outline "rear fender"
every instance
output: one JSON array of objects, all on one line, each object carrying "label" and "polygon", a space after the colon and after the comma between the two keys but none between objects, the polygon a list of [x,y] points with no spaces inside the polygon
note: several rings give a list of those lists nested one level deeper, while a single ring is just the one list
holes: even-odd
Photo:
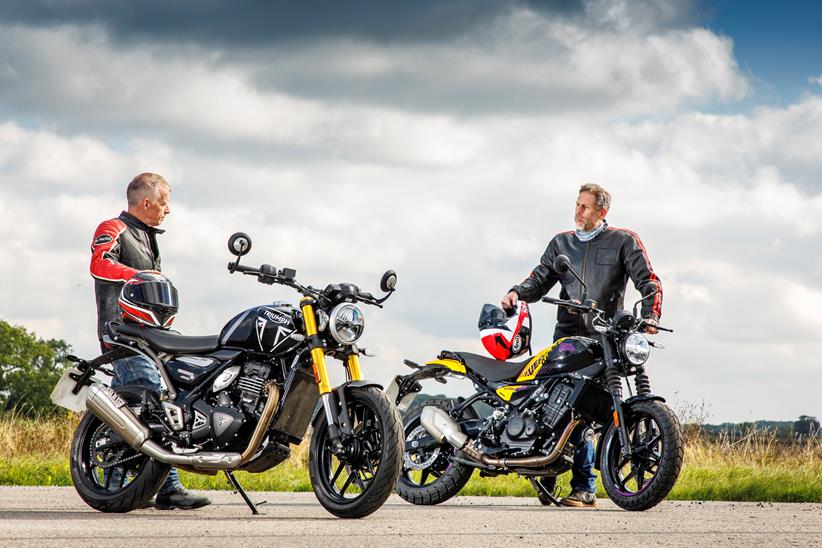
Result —
[{"label": "rear fender", "polygon": [[465,367],[455,360],[435,360],[420,367],[412,362],[405,361],[410,366],[418,369],[409,375],[398,375],[388,386],[385,392],[388,397],[397,407],[400,412],[406,411],[412,403],[414,398],[422,389],[421,380],[432,379],[442,383],[446,383],[446,377],[456,373],[465,375]]}]

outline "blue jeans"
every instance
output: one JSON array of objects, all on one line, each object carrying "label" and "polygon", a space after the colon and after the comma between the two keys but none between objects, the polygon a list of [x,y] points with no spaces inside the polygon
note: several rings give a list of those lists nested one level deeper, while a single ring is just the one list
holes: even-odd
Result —
[{"label": "blue jeans", "polygon": [[[135,385],[144,386],[157,391],[162,390],[161,378],[156,366],[147,358],[141,355],[136,355],[112,361],[115,374],[111,384],[112,388],[125,385]],[[166,494],[183,488],[176,468],[172,468],[166,480],[157,494]]]},{"label": "blue jeans", "polygon": [[580,425],[575,429],[570,438],[569,442],[574,445],[574,454],[572,470],[572,479],[570,483],[572,489],[592,493],[596,490],[595,485],[596,475],[593,471],[595,456],[595,450],[593,442],[585,442],[582,438],[582,434],[587,427],[586,425]]}]

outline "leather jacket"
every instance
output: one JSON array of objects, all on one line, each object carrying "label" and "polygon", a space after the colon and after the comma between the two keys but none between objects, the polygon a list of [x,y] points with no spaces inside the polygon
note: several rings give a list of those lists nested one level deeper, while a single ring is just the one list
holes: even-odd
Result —
[{"label": "leather jacket", "polygon": [[102,222],[96,229],[91,247],[92,256],[89,270],[95,281],[95,291],[98,319],[98,337],[101,341],[107,321],[120,320],[121,314],[117,303],[123,283],[142,270],[161,270],[161,263],[159,250],[155,236],[165,231],[147,225],[127,212],[122,212],[119,217]]},{"label": "leather jacket", "polygon": [[[595,300],[599,308],[612,317],[615,312],[624,308],[624,294],[629,277],[645,299],[642,304],[641,316],[646,319],[659,319],[661,315],[662,289],[660,281],[654,272],[644,246],[636,233],[626,229],[607,227],[604,231],[588,242],[582,242],[572,230],[558,234],[549,243],[538,265],[522,283],[512,288],[523,301],[535,302],[545,295],[559,281],[561,285],[560,298],[582,300],[586,298]],[[554,338],[578,335],[599,337],[583,315],[572,313],[565,308],[558,307]],[[583,288],[577,279],[569,272],[561,276],[552,269],[553,259],[560,254],[567,255],[573,267],[588,287],[587,293],[583,298]],[[657,289],[656,295],[649,297]]]}]

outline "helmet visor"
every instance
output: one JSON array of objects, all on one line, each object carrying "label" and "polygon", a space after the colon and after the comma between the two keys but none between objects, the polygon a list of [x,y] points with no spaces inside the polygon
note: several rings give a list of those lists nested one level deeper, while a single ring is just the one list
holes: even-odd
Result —
[{"label": "helmet visor", "polygon": [[134,288],[134,296],[139,302],[146,303],[150,303],[154,305],[178,309],[178,297],[176,288],[171,284],[167,282],[146,282],[140,284]]}]

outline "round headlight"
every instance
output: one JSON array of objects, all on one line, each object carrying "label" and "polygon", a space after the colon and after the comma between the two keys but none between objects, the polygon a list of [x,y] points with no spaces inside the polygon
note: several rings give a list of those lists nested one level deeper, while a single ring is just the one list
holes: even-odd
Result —
[{"label": "round headlight", "polygon": [[364,330],[364,317],[361,311],[356,305],[349,303],[343,303],[336,306],[331,312],[330,316],[329,331],[333,338],[339,343],[345,345],[351,345],[359,339]]},{"label": "round headlight", "polygon": [[623,345],[623,353],[628,362],[634,365],[641,365],[647,361],[650,353],[650,345],[647,339],[642,334],[634,333],[625,338]]}]

